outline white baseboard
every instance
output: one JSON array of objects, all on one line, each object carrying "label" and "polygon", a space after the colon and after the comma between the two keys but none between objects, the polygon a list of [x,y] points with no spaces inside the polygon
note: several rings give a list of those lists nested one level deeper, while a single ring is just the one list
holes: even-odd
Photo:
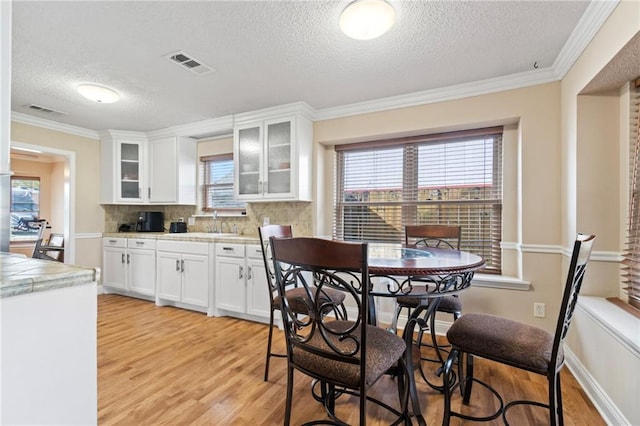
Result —
[{"label": "white baseboard", "polygon": [[602,417],[608,425],[615,426],[631,425],[631,424],[589,372],[570,349],[566,344],[564,348],[566,365]]}]

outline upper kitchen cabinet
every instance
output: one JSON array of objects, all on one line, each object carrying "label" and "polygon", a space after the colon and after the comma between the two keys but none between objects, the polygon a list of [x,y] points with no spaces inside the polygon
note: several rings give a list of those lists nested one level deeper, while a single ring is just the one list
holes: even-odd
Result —
[{"label": "upper kitchen cabinet", "polygon": [[101,202],[107,204],[196,204],[196,141],[190,138],[172,136],[148,140],[146,134],[131,132],[109,130],[101,135]]},{"label": "upper kitchen cabinet", "polygon": [[125,132],[107,131],[101,137],[101,203],[128,203],[135,204],[144,203],[146,199],[144,191],[145,187],[146,153],[147,140],[144,134],[133,132]]},{"label": "upper kitchen cabinet", "polygon": [[196,204],[197,149],[197,143],[194,139],[183,137],[168,137],[163,139],[150,140],[148,145],[149,157],[149,180],[147,196],[150,203],[174,204]]},{"label": "upper kitchen cabinet", "polygon": [[302,115],[296,114],[280,118],[248,122],[234,128],[234,157],[236,161],[234,185],[237,199],[249,201],[311,201],[312,122]]}]

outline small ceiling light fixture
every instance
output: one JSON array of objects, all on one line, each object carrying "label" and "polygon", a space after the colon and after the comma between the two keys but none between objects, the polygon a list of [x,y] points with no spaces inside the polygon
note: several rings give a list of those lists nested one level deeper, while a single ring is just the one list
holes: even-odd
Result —
[{"label": "small ceiling light fixture", "polygon": [[114,90],[110,88],[96,84],[92,83],[85,83],[87,84],[82,84],[77,87],[78,92],[86,98],[99,103],[112,103],[117,102],[120,98],[119,94]]},{"label": "small ceiling light fixture", "polygon": [[386,32],[393,26],[395,19],[395,12],[392,6],[386,0],[356,0],[347,6],[340,16],[339,25],[342,31],[349,37],[359,40],[369,40],[380,36]]}]

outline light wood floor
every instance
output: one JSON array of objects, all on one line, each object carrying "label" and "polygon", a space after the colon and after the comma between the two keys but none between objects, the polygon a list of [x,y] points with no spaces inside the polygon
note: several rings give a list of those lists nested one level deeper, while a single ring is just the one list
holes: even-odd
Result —
[{"label": "light wood floor", "polygon": [[[98,419],[100,425],[281,425],[283,420],[286,383],[286,359],[272,358],[269,383],[263,381],[267,325],[228,318],[209,318],[203,314],[167,307],[156,307],[153,303],[115,295],[100,295],[99,300],[98,325]],[[476,376],[495,386],[507,400],[529,398],[546,401],[546,378],[483,360],[476,360]],[[562,372],[565,425],[605,425],[602,419],[569,372]],[[296,372],[292,424],[297,425],[315,419],[325,419],[322,407],[310,397],[310,380]],[[442,396],[431,389],[418,378],[418,387],[425,417],[429,425],[439,425],[442,420]],[[523,407],[510,410],[510,422],[514,425],[547,424],[545,409]],[[396,406],[396,382],[384,376],[375,387],[375,395]],[[357,401],[340,398],[338,412],[352,424],[357,424]],[[391,417],[368,404],[369,425],[388,425]],[[494,404],[489,397],[478,392],[472,397],[471,414]],[[282,332],[276,330],[274,342],[279,349],[284,349]],[[451,424],[462,424],[457,418]],[[503,424],[497,420],[488,424]]]}]

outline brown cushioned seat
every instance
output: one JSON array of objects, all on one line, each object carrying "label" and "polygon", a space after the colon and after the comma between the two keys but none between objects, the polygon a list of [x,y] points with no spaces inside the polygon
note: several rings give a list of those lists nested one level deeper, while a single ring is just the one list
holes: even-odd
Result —
[{"label": "brown cushioned seat", "polygon": [[[394,366],[405,350],[406,346],[403,339],[396,335],[378,327],[367,325],[367,351],[365,384],[370,386],[389,369]],[[360,375],[360,365],[356,363],[341,362],[324,356],[320,356],[294,346],[292,354],[293,361],[300,367],[314,373],[320,373],[329,379],[355,387],[359,385]],[[308,344],[329,353],[333,353],[317,329]],[[330,335],[330,340],[336,347],[348,352],[354,349],[355,343],[348,339],[340,341],[338,336]],[[343,330],[355,325],[350,321],[334,321],[327,325],[334,330]],[[357,325],[350,335],[355,337],[359,335],[361,326]],[[358,360],[360,355],[356,355],[353,359]]]},{"label": "brown cushioned seat", "polygon": [[[437,309],[440,312],[451,313],[462,312],[462,303],[459,297],[453,296],[444,296],[440,298],[440,302]],[[397,302],[401,305],[406,307],[415,308],[419,306],[422,302],[424,298],[407,295],[408,296],[401,296],[397,297]]]},{"label": "brown cushioned seat", "polygon": [[[534,372],[545,375],[550,367],[554,336],[550,333],[539,328],[507,319],[487,314],[470,313],[464,315],[452,324],[447,333],[447,338],[452,345],[462,351]],[[558,354],[558,365],[562,365],[563,357],[562,347]]]},{"label": "brown cushioned seat", "polygon": [[[292,311],[303,314],[308,311],[309,298],[305,289],[301,287],[295,287],[297,288],[292,288],[286,291],[287,296]],[[323,293],[327,296],[326,301],[332,300],[337,305],[342,304],[345,298],[344,292],[329,288],[323,288]],[[274,304],[277,309],[281,309],[281,300],[277,295],[274,299]],[[310,289],[315,298],[316,289]]]}]

